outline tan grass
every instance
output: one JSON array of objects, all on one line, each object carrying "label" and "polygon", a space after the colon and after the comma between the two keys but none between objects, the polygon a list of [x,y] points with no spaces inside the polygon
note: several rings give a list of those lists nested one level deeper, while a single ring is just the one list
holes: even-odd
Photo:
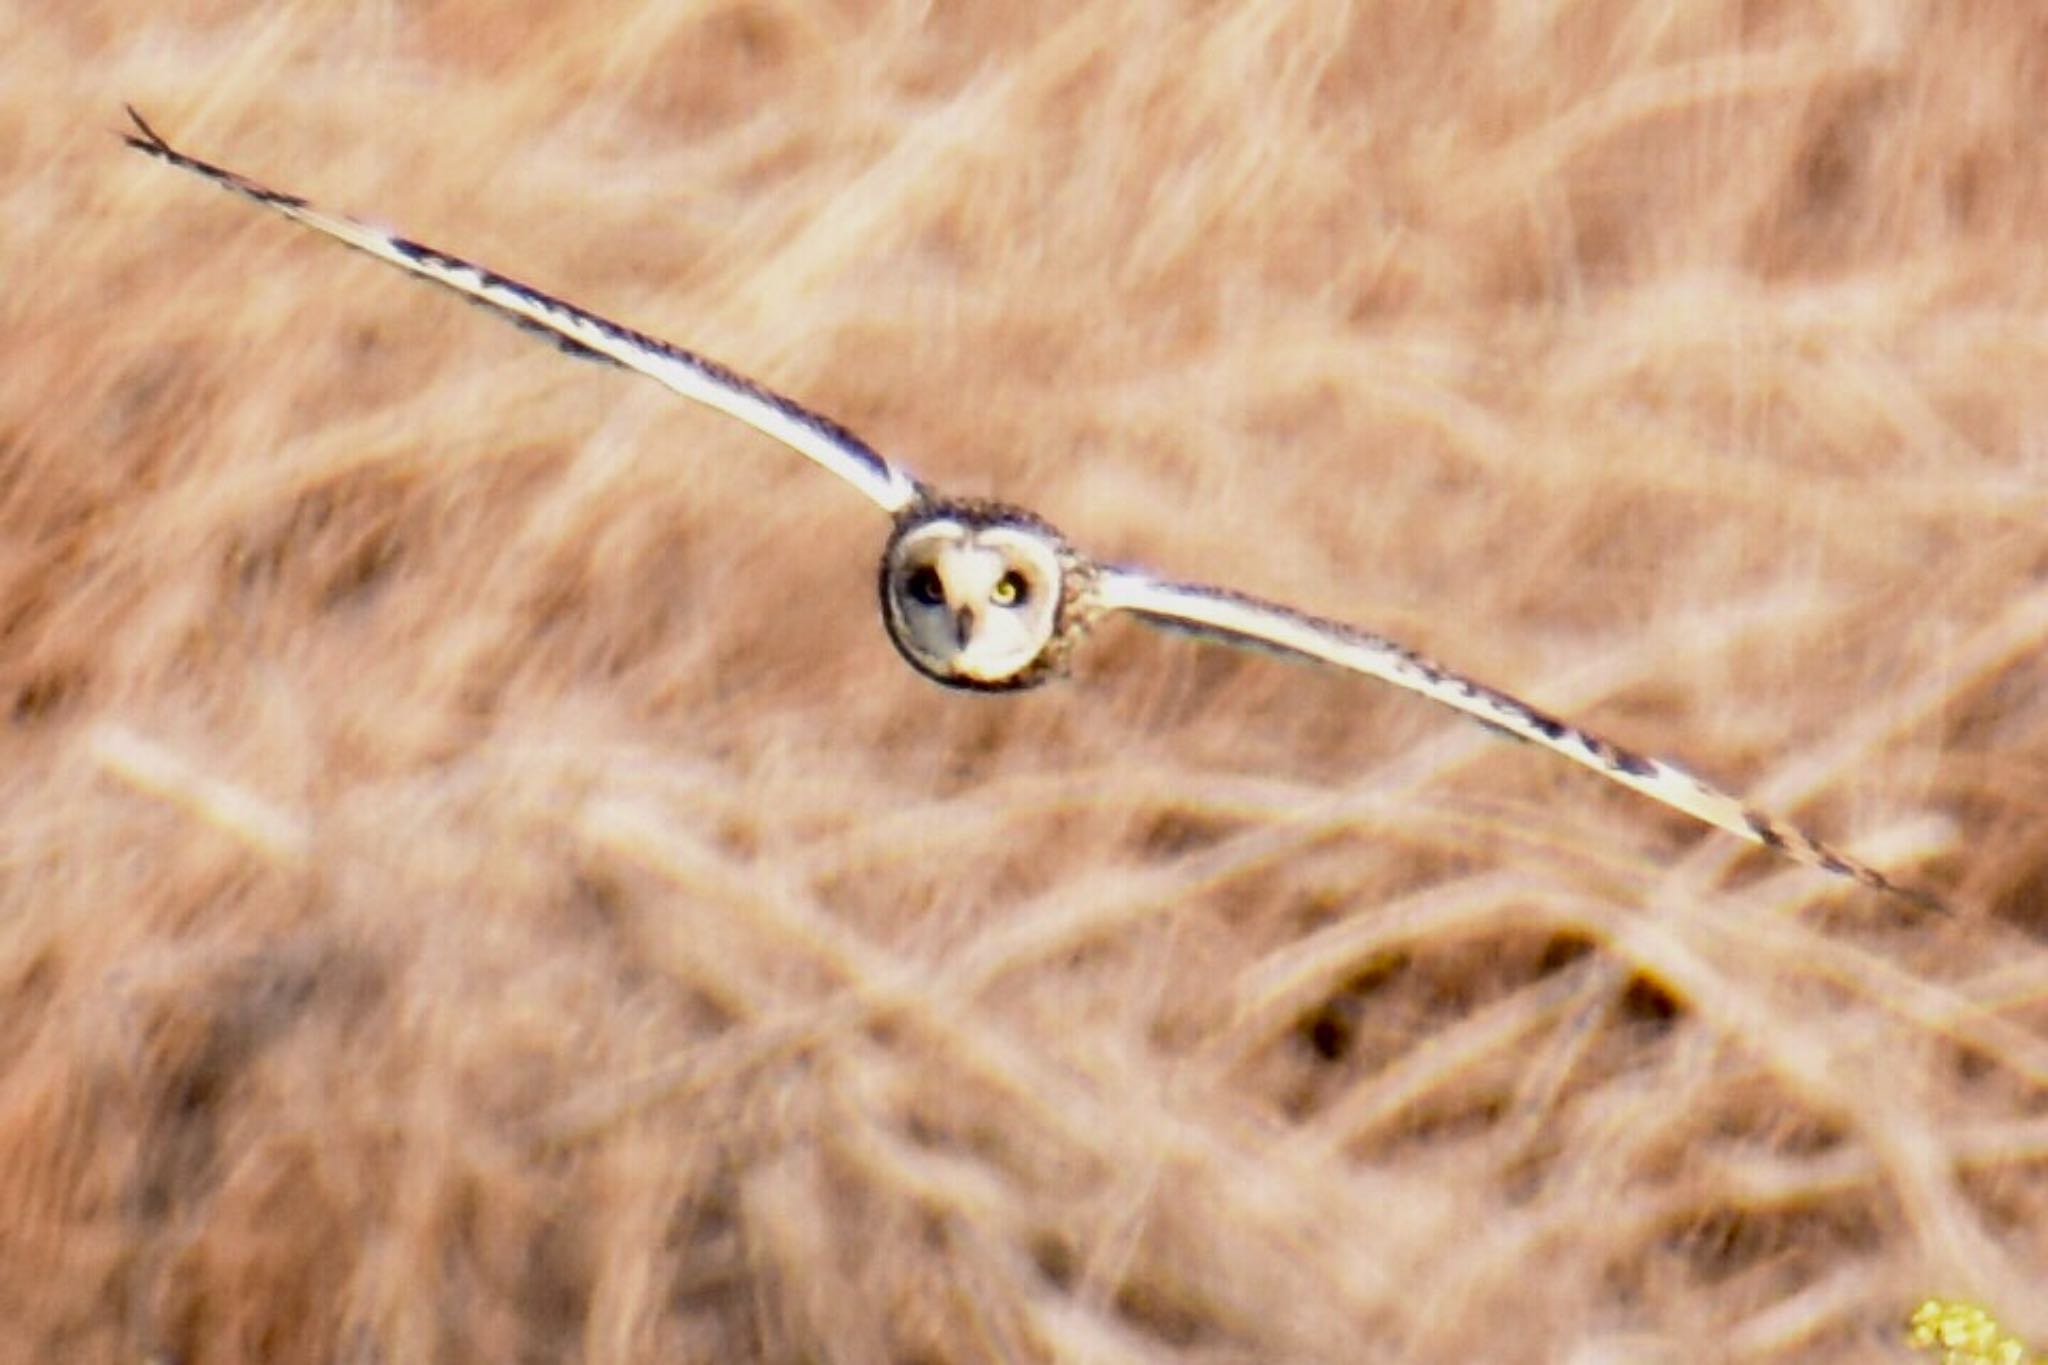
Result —
[{"label": "tan grass", "polygon": [[[2048,668],[2048,183],[2039,158],[2048,29],[2030,5],[1582,0],[1559,4],[804,4],[64,7],[0,0],[0,261],[0,803],[0,1360],[1807,1361],[1894,1359],[1923,1298],[1978,1298],[2019,1338],[2048,1340]],[[1689,760],[1951,900],[1949,923],[1841,890],[1380,687],[1107,628],[1070,685],[994,701],[932,689],[894,658],[871,603],[879,520],[850,492],[743,428],[591,367],[118,148],[124,98],[194,151],[485,262],[727,361],[842,418],[941,487],[1026,501],[1091,548],[1373,625],[1639,746]]]}]

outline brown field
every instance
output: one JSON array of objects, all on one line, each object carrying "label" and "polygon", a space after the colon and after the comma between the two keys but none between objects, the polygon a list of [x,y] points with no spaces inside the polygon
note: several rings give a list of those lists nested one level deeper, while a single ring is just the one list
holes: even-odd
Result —
[{"label": "brown field", "polygon": [[[2028,0],[890,3],[88,5],[0,0],[0,262],[0,1361],[1626,1362],[1906,1360],[1902,1321],[1929,1294],[1976,1299],[2029,1341],[2048,1340],[2048,16]],[[119,147],[124,99],[192,151],[478,260],[732,364],[836,416],[943,488],[1030,504],[1100,555],[1227,583],[1379,629],[1631,744],[1680,757],[1946,900],[1945,920],[1793,866],[1382,685],[1106,624],[1067,684],[994,699],[936,689],[894,656],[872,600],[884,520],[857,495],[755,432],[629,376],[574,361],[391,271]]]}]

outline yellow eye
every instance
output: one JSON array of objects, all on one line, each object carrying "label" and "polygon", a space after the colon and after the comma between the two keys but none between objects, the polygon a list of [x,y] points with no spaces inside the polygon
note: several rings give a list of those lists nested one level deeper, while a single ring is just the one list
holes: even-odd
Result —
[{"label": "yellow eye", "polygon": [[938,573],[930,566],[922,566],[913,571],[907,581],[907,588],[914,599],[920,603],[929,606],[941,605],[945,601],[943,584]]},{"label": "yellow eye", "polygon": [[997,605],[1006,607],[1021,605],[1029,598],[1029,585],[1021,574],[1013,570],[1005,574],[995,586],[991,593],[991,600]]}]

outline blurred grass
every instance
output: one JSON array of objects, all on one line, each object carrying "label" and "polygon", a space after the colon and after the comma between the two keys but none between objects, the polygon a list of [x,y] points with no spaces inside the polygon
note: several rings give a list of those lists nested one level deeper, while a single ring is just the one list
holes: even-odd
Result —
[{"label": "blurred grass", "polygon": [[[2048,1339],[2044,857],[2048,287],[2037,142],[2048,28],[2025,7],[1823,3],[812,5],[51,8],[0,3],[12,74],[0,91],[0,341],[0,1052],[0,1359],[1865,1360],[1902,1354],[1909,1305],[1964,1284],[2022,1339]],[[1647,749],[1681,756],[1949,898],[1960,922],[1909,920],[1380,688],[1107,628],[1069,685],[999,701],[937,692],[901,668],[873,616],[871,566],[884,529],[854,496],[753,433],[532,341],[118,148],[124,98],[197,153],[470,257],[718,357],[841,418],[941,487],[1025,501],[1091,548],[1357,619]]]}]

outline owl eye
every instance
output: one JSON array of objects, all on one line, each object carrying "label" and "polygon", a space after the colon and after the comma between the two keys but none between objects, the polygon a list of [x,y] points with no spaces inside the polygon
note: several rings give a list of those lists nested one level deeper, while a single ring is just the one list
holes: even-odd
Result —
[{"label": "owl eye", "polygon": [[922,566],[912,572],[906,581],[906,587],[912,598],[923,605],[932,606],[941,605],[945,599],[943,582],[936,570],[929,566]]},{"label": "owl eye", "polygon": [[1021,605],[1028,600],[1030,590],[1028,582],[1019,572],[1013,570],[1006,573],[997,583],[991,593],[991,599],[995,604],[1007,607]]}]

